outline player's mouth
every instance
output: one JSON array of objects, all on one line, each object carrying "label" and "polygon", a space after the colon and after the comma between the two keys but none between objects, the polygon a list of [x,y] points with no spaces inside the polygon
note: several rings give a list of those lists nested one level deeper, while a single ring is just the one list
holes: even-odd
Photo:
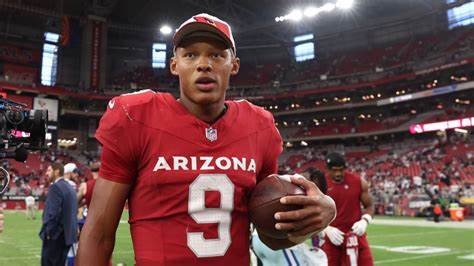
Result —
[{"label": "player's mouth", "polygon": [[217,87],[217,81],[209,77],[201,77],[196,80],[195,83],[198,89],[204,91],[208,91],[212,90]]}]

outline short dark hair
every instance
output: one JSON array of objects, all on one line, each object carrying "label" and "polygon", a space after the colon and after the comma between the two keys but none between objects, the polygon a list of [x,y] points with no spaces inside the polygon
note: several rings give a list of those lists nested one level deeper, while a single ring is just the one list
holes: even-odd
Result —
[{"label": "short dark hair", "polygon": [[51,162],[51,166],[53,170],[54,171],[59,170],[60,176],[63,176],[64,174],[64,167],[61,163],[53,162],[52,164]]},{"label": "short dark hair", "polygon": [[306,171],[309,175],[309,177],[310,181],[314,182],[323,193],[326,194],[327,190],[327,183],[325,177],[325,173],[320,170],[313,167],[311,167],[306,170]]},{"label": "short dark hair", "polygon": [[328,169],[334,169],[332,168],[339,169],[343,169],[347,167],[346,162],[344,157],[342,154],[335,152],[330,152],[326,157],[326,164]]}]

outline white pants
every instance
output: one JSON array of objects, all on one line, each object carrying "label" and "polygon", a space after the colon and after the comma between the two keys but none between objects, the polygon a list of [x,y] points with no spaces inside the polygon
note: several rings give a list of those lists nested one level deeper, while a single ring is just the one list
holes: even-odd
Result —
[{"label": "white pants", "polygon": [[27,205],[26,208],[26,214],[28,219],[34,219],[36,218],[35,215],[36,206],[33,204],[31,205]]}]

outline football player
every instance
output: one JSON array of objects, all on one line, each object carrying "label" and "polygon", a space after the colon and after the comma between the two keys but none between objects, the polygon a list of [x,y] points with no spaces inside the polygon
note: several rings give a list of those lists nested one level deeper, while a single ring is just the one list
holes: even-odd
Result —
[{"label": "football player", "polygon": [[[129,205],[129,222],[137,265],[249,265],[249,231],[248,200],[251,191],[259,180],[277,171],[277,159],[282,150],[282,141],[270,113],[246,101],[224,101],[230,76],[237,74],[240,64],[230,26],[226,22],[207,14],[198,14],[183,23],[173,37],[174,55],[170,62],[171,73],[179,78],[180,96],[177,100],[170,94],[143,91],[114,98],[109,102],[107,110],[101,120],[96,136],[103,146],[99,178],[96,182],[88,215],[80,240],[77,263],[81,265],[106,265],[113,251],[116,230],[126,199]],[[307,180],[293,179],[294,183],[306,189],[307,195],[282,198],[283,204],[294,204],[306,206],[301,210],[276,214],[277,218],[285,220],[275,226],[282,230],[292,230],[287,239],[280,240],[261,235],[262,242],[274,249],[286,248],[302,242],[316,232],[323,230],[335,216],[335,206],[332,200],[319,191],[316,185]]]},{"label": "football player", "polygon": [[371,222],[374,213],[372,199],[369,193],[369,184],[362,178],[356,174],[346,171],[346,162],[344,157],[338,153],[329,153],[326,158],[326,163],[329,173],[327,180],[328,187],[327,194],[333,198],[336,203],[337,209],[337,218],[323,231],[326,237],[325,241],[322,247],[328,258],[328,266],[369,266],[373,265],[373,260],[365,232],[367,227]]}]

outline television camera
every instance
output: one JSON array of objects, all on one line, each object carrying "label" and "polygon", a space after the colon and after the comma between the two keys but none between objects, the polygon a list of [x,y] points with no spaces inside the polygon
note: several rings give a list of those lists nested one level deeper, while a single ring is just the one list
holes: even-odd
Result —
[{"label": "television camera", "polygon": [[[0,159],[14,159],[20,162],[26,162],[29,151],[43,151],[47,150],[46,139],[46,135],[48,116],[48,110],[40,110],[28,109],[25,104],[14,102],[0,97]],[[0,166],[0,195],[4,193],[10,181],[10,176],[8,171]]]}]

